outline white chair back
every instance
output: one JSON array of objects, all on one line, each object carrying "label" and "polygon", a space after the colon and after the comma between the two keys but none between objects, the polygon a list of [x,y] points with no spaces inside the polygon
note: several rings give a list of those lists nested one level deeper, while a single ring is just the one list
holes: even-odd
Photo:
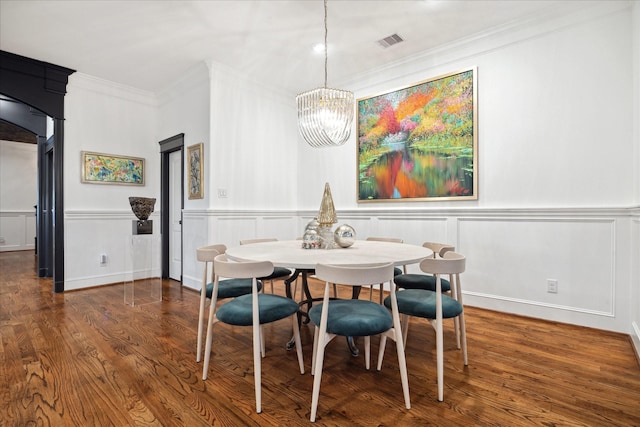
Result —
[{"label": "white chair back", "polygon": [[220,254],[214,258],[214,269],[217,276],[231,278],[254,278],[268,276],[273,272],[273,264],[269,261],[257,261],[235,262],[228,260],[225,254]]},{"label": "white chair back", "polygon": [[443,243],[431,242],[424,242],[422,246],[429,249],[433,250],[433,258],[436,258],[438,256],[443,257],[444,254],[449,251],[455,251],[455,246]]},{"label": "white chair back", "polygon": [[204,262],[212,262],[217,255],[226,253],[226,246],[223,244],[216,244],[214,245],[204,246],[197,249],[197,261]]},{"label": "white chair back", "polygon": [[226,246],[223,244],[215,244],[198,248],[197,249],[197,260],[204,263],[203,269],[199,310],[199,314],[197,334],[197,340],[196,361],[200,363],[202,351],[203,338],[204,318],[206,299],[206,288],[207,284],[213,282],[214,271],[213,264],[215,257],[226,252]]},{"label": "white chair back", "polygon": [[393,263],[379,263],[375,264],[351,266],[347,265],[336,265],[320,264],[316,265],[316,277],[321,280],[326,282],[349,286],[376,285],[381,283],[388,282],[394,277],[393,269],[394,269]]},{"label": "white chair back", "polygon": [[444,253],[442,258],[426,258],[420,262],[420,267],[423,272],[431,274],[459,274],[465,272],[466,262],[466,258],[462,255],[455,252],[449,251]]}]

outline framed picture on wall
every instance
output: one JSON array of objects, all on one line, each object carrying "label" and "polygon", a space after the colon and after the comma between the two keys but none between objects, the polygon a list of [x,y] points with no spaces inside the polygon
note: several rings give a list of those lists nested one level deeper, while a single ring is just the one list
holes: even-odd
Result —
[{"label": "framed picture on wall", "polygon": [[203,190],[203,183],[204,179],[203,170],[203,142],[187,147],[188,167],[189,172],[188,177],[188,199],[202,199],[204,195]]},{"label": "framed picture on wall", "polygon": [[357,188],[358,202],[467,200],[477,200],[477,138],[477,99],[476,66],[464,70],[440,76],[389,92],[357,100],[358,115],[357,148]]},{"label": "framed picture on wall", "polygon": [[145,160],[142,158],[83,151],[81,153],[81,163],[82,169],[81,182],[86,183],[109,184],[136,185],[144,186]]}]

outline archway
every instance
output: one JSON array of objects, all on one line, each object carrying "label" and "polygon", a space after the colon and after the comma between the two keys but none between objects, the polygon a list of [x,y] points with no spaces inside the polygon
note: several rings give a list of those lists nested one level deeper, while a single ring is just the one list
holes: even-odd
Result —
[{"label": "archway", "polygon": [[[24,57],[0,50],[0,93],[19,101],[44,113],[53,119],[53,137],[46,141],[38,142],[38,181],[39,185],[38,204],[36,210],[38,234],[38,253],[51,255],[38,257],[38,268],[40,277],[53,277],[54,292],[64,292],[64,205],[63,184],[64,98],[69,77],[75,70]],[[0,111],[0,119],[4,113]]]}]

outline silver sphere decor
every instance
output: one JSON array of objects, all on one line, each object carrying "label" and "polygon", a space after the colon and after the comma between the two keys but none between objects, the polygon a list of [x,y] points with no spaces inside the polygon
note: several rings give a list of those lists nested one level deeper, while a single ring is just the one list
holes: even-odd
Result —
[{"label": "silver sphere decor", "polygon": [[347,224],[342,224],[335,229],[334,236],[334,240],[340,247],[345,248],[352,246],[355,242],[356,238],[356,233],[353,227]]},{"label": "silver sphere decor", "polygon": [[316,217],[307,224],[305,228],[305,232],[309,230],[313,230],[317,231],[319,227],[319,224]]},{"label": "silver sphere decor", "polygon": [[321,238],[317,230],[311,229],[306,230],[303,236],[302,249],[319,249],[321,246]]}]

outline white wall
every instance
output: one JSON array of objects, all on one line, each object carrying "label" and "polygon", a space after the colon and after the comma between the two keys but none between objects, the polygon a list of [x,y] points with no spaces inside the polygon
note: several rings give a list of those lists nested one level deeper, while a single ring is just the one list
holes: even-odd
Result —
[{"label": "white wall", "polygon": [[[125,269],[127,249],[132,230],[132,221],[136,219],[128,202],[128,196],[160,197],[160,165],[157,100],[153,94],[126,87],[74,72],[70,77],[65,100],[65,145],[64,149],[65,175],[64,190],[65,202],[65,290],[110,283],[122,282]],[[145,186],[81,183],[81,150],[145,158]],[[154,234],[160,233],[158,209],[160,204],[156,201],[156,211],[151,217],[154,221]],[[104,266],[100,264],[100,254],[106,254],[108,261]]]},{"label": "white wall", "polygon": [[[293,98],[248,80],[241,73],[214,62],[209,62],[210,135],[204,146],[205,168],[205,198],[201,204],[192,203],[186,208],[183,223],[183,284],[196,288],[200,287],[201,267],[195,259],[195,252],[198,247],[219,242],[230,246],[238,244],[240,239],[267,236],[283,239],[295,237],[295,212],[298,183],[297,176],[297,135],[295,106]],[[261,219],[259,226],[243,220],[237,221],[237,210],[254,211],[269,211],[265,219]],[[212,212],[222,213],[229,212],[227,220],[218,221]]]},{"label": "white wall", "polygon": [[[632,48],[633,56],[633,86],[634,106],[633,110],[634,136],[633,138],[635,143],[633,152],[634,166],[634,183],[635,205],[640,207],[640,88],[640,1],[634,1],[632,12],[633,42]],[[632,325],[633,329],[632,336],[637,355],[640,355],[640,260],[640,226],[640,208],[633,218],[632,226],[633,236],[633,242],[631,250],[631,254],[633,262],[632,279],[632,290],[630,299],[632,306]]]},{"label": "white wall", "polygon": [[[638,2],[623,10],[602,1],[570,17],[555,17],[507,27],[417,56],[337,85],[364,97],[474,65],[478,67],[479,113],[479,200],[463,202],[356,203],[356,168],[355,127],[351,142],[340,148],[314,149],[301,142],[296,129],[294,94],[279,94],[245,79],[241,73],[209,62],[208,118],[188,114],[196,105],[204,111],[207,103],[198,91],[206,90],[202,69],[192,71],[195,81],[180,94],[168,96],[156,111],[148,97],[133,90],[124,95],[103,83],[97,92],[72,76],[67,109],[65,161],[72,169],[66,174],[67,242],[67,290],[77,285],[107,283],[99,267],[93,266],[106,241],[109,251],[118,246],[115,236],[127,235],[131,215],[125,200],[130,192],[121,187],[80,185],[79,150],[87,149],[159,159],[157,141],[180,132],[205,146],[205,199],[186,203],[184,222],[184,283],[197,288],[201,271],[194,259],[196,246],[217,242],[233,245],[240,239],[268,235],[283,239],[298,237],[306,221],[317,212],[325,182],[330,182],[340,221],[354,225],[361,238],[371,235],[399,236],[410,244],[431,240],[450,242],[470,258],[463,281],[467,304],[617,331],[638,335],[640,216],[640,189],[637,184],[640,165],[638,63]],[[559,280],[559,294],[546,293],[546,279]],[[159,183],[147,183],[145,195],[158,195]],[[218,188],[226,191],[227,197],[218,197]],[[87,271],[71,264],[87,264]]]},{"label": "white wall", "polygon": [[[180,133],[184,133],[184,154],[185,162],[183,166],[185,191],[184,211],[191,211],[195,209],[202,209],[207,206],[211,185],[209,184],[210,170],[206,161],[211,150],[210,139],[210,109],[209,70],[204,62],[193,69],[177,82],[161,94],[160,101],[160,131],[161,139],[165,139]],[[206,233],[207,227],[203,224],[194,227],[187,218],[183,218],[183,254],[182,258],[183,266],[183,277],[196,276],[200,275],[195,258],[195,248],[207,244]],[[204,199],[188,199],[188,164],[187,149],[191,144],[204,143],[205,164],[204,169]],[[192,227],[197,231],[193,234],[188,233]]]},{"label": "white wall", "polygon": [[[463,280],[467,304],[526,315],[630,333],[637,303],[628,297],[637,290],[632,283],[632,269],[637,262],[630,250],[637,234],[637,222],[632,223],[632,213],[638,211],[637,189],[632,183],[637,176],[638,160],[638,142],[633,133],[639,119],[634,110],[634,70],[631,66],[633,30],[630,8],[622,9],[604,2],[572,16],[546,19],[528,25],[505,28],[423,54],[355,78],[349,82],[357,98],[378,94],[446,73],[476,66],[478,70],[479,150],[478,155],[479,199],[474,201],[371,203],[356,203],[356,158],[355,133],[345,147],[327,150],[300,148],[298,205],[301,209],[318,210],[325,180],[330,182],[340,222],[350,222],[362,238],[372,234],[401,237],[410,244],[431,240],[452,243],[470,259]],[[546,293],[547,278],[559,280],[559,293]],[[308,174],[308,163],[316,167]]]},{"label": "white wall", "polygon": [[[195,259],[196,248],[214,242],[229,245],[237,244],[241,238],[249,238],[269,233],[275,237],[284,238],[282,229],[290,231],[285,236],[293,238],[295,226],[290,224],[295,215],[291,212],[296,208],[297,174],[296,116],[293,99],[243,78],[242,74],[216,63],[210,62],[194,69],[160,96],[160,128],[163,138],[184,132],[186,146],[200,142],[204,142],[204,199],[185,200],[183,224],[183,283],[194,288],[199,286],[201,267]],[[264,222],[265,226],[248,228],[234,224],[230,227],[211,219],[210,212],[223,212],[231,209],[285,211],[284,219],[274,213]],[[223,190],[227,197],[220,197],[219,190]]]},{"label": "white wall", "polygon": [[0,251],[31,250],[35,247],[36,226],[35,211],[34,207],[37,203],[37,145],[31,144],[0,140]]},{"label": "white wall", "polygon": [[[293,209],[297,207],[296,194],[298,188],[297,167],[298,153],[295,100],[287,94],[279,93],[243,78],[241,74],[220,64],[209,62],[211,82],[210,150],[205,154],[210,172],[209,179],[209,209]],[[226,190],[226,197],[218,197],[218,189]]]},{"label": "white wall", "polygon": [[[160,141],[184,132],[184,151],[185,160],[184,169],[187,173],[187,147],[201,142],[205,144],[205,156],[209,148],[209,121],[210,117],[209,74],[206,64],[202,62],[192,69],[178,81],[162,92],[159,98],[159,129]],[[207,193],[204,199],[188,199],[185,189],[184,207],[189,209],[206,207]],[[210,171],[205,167],[205,184]],[[187,183],[185,174],[185,187]],[[208,186],[204,186],[206,191]]]},{"label": "white wall", "polygon": [[[455,206],[494,208],[533,207],[574,207],[629,206],[634,202],[633,186],[623,184],[634,182],[634,158],[621,153],[632,153],[634,149],[632,135],[633,77],[630,65],[632,31],[629,9],[598,17],[599,9],[588,15],[582,14],[553,21],[543,20],[528,28],[509,28],[502,32],[491,33],[404,61],[392,67],[354,78],[351,84],[357,98],[371,96],[474,65],[478,67],[479,175],[479,199],[475,202],[436,202],[379,204],[375,207],[412,208]],[[351,139],[344,147],[328,150],[300,149],[299,206],[314,209],[319,203],[325,181],[333,181],[332,190],[336,208],[367,208],[373,205],[356,203],[356,129],[354,125]],[[306,163],[316,164],[314,173],[307,173]]]}]

